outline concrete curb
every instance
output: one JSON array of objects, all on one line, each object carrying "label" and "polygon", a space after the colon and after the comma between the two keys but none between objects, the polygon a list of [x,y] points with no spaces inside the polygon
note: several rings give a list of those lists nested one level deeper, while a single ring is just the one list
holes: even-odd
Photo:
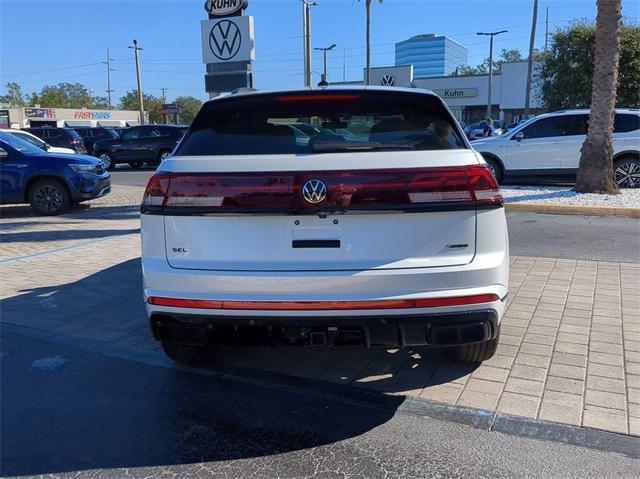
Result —
[{"label": "concrete curb", "polygon": [[571,206],[552,205],[539,203],[505,203],[506,212],[525,212],[543,214],[578,215],[604,216],[634,218],[640,218],[640,208],[614,207]]}]

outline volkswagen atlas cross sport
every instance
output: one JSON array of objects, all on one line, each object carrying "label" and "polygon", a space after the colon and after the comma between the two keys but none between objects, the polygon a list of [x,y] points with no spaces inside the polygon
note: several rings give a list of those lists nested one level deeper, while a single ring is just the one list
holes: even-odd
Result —
[{"label": "volkswagen atlas cross sport", "polygon": [[[215,345],[247,332],[263,332],[269,340],[312,345],[334,345],[357,342],[369,346],[401,346],[428,345],[447,348],[459,361],[480,362],[495,354],[508,286],[508,238],[502,199],[497,183],[480,155],[473,150],[442,100],[427,90],[363,87],[351,89],[302,90],[271,93],[245,92],[207,101],[172,156],[162,163],[148,183],[141,208],[144,297],[153,333],[171,359],[190,364],[207,361]],[[300,129],[300,123],[316,127]]]}]

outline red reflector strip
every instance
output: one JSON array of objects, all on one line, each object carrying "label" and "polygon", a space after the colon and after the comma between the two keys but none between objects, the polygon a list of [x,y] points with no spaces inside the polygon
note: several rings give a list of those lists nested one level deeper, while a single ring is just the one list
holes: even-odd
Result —
[{"label": "red reflector strip", "polygon": [[148,304],[170,307],[195,308],[204,309],[222,309],[222,301],[198,300],[194,300],[158,297],[150,297],[146,300]]},{"label": "red reflector strip", "polygon": [[314,310],[318,311],[327,310],[365,310],[388,309],[399,309],[454,306],[487,303],[499,300],[498,296],[494,294],[477,295],[442,298],[434,298],[411,300],[348,301],[319,301],[297,302],[247,301],[218,301],[156,297],[152,296],[147,299],[147,303],[154,305],[173,307],[206,309],[241,310],[288,310],[293,311]]}]

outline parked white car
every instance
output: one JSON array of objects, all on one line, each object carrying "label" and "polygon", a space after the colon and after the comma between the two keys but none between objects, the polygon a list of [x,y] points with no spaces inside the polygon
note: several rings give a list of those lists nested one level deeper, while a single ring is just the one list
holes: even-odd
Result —
[{"label": "parked white car", "polygon": [[47,143],[38,137],[28,132],[22,130],[12,129],[0,129],[1,132],[7,133],[17,137],[28,142],[33,145],[38,147],[47,152],[51,153],[78,154],[75,150],[69,148],[57,147],[52,146]]},{"label": "parked white car", "polygon": [[[322,345],[356,342],[372,346],[398,346],[429,345],[446,348],[461,361],[480,362],[495,354],[508,288],[508,237],[502,198],[495,179],[440,98],[424,90],[370,87],[235,94],[206,102],[172,157],[162,163],[148,182],[141,210],[144,297],[152,331],[170,358],[187,363],[206,362],[213,344],[248,330],[259,330],[285,342]],[[301,145],[290,125],[312,122],[332,131],[344,129],[366,141],[320,134]]]},{"label": "parked white car", "polygon": [[[499,182],[505,179],[528,177],[563,177],[575,179],[580,159],[580,149],[586,138],[590,110],[566,110],[538,116],[521,124],[499,136],[472,141],[473,148],[482,154]],[[640,109],[616,109],[613,138],[614,158],[614,178],[620,187],[640,188]]]}]

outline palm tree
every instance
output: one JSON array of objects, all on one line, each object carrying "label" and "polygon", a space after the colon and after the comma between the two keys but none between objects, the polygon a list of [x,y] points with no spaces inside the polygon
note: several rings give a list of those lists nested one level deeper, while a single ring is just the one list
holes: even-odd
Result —
[{"label": "palm tree", "polygon": [[[371,28],[371,6],[372,0],[365,0],[366,16],[366,79],[365,84],[369,85],[370,81],[371,53],[371,36],[370,32]],[[381,5],[384,0],[378,0]]]},{"label": "palm tree", "polygon": [[577,192],[588,193],[619,194],[619,189],[613,178],[613,157],[612,134],[615,110],[620,45],[621,11],[621,0],[597,0],[597,9],[594,68],[591,105],[587,137],[581,148],[581,158],[575,188]]}]

